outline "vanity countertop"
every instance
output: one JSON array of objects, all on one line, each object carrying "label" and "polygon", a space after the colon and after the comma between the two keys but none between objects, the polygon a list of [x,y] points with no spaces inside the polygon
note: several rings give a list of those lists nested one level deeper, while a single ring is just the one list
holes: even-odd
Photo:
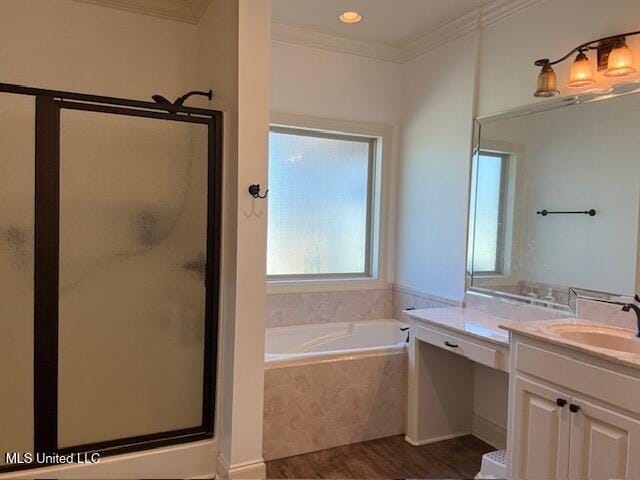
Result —
[{"label": "vanity countertop", "polygon": [[611,330],[633,338],[635,332],[605,324],[582,319],[568,318],[553,320],[527,321],[511,321],[474,309],[458,307],[438,308],[405,311],[405,314],[415,321],[432,325],[449,330],[453,333],[460,333],[504,346],[509,346],[509,332],[515,333],[566,348],[595,356],[608,361],[640,369],[640,353],[633,353],[608,349],[568,339],[555,332],[551,327],[563,325],[569,325],[590,331]]},{"label": "vanity countertop", "polygon": [[483,340],[499,344],[505,346],[509,346],[509,336],[508,332],[500,328],[502,326],[511,325],[513,322],[473,309],[458,307],[450,308],[436,308],[404,311],[404,313],[414,320],[430,324],[448,329],[454,332],[459,332]]},{"label": "vanity countertop", "polygon": [[566,319],[523,322],[502,322],[500,326],[503,330],[546,342],[562,347],[592,355],[611,362],[640,369],[640,353],[632,353],[599,347],[561,337],[561,336],[548,327],[563,325],[569,325],[590,330],[597,331],[604,329],[623,332],[634,338],[635,332],[605,324],[587,320],[564,318]]}]

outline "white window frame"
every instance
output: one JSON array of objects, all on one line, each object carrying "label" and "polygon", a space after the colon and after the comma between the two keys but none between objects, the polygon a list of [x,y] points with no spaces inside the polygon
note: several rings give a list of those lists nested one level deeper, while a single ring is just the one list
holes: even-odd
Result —
[{"label": "white window frame", "polygon": [[500,173],[500,184],[498,212],[498,231],[495,256],[496,255],[495,269],[490,271],[479,271],[473,270],[474,276],[481,277],[504,277],[508,271],[509,261],[505,255],[505,251],[510,250],[508,235],[508,228],[509,192],[511,186],[509,180],[509,171],[513,160],[513,153],[509,152],[502,152],[481,148],[478,153],[478,157],[482,156],[495,158],[499,158],[501,162]]},{"label": "white window frame", "polygon": [[369,230],[370,234],[368,258],[368,274],[344,276],[339,274],[333,275],[307,275],[291,277],[267,276],[267,293],[288,293],[357,290],[386,288],[392,280],[388,277],[393,268],[391,256],[393,239],[391,230],[388,226],[388,200],[391,196],[390,189],[391,184],[390,179],[391,174],[390,161],[392,150],[391,146],[393,127],[364,123],[333,120],[307,116],[281,113],[271,113],[271,127],[281,129],[308,130],[327,135],[335,135],[349,137],[361,137],[374,140],[376,146],[371,165]]},{"label": "white window frame", "polygon": [[506,196],[505,226],[503,250],[502,256],[503,268],[501,273],[491,273],[487,274],[477,273],[472,275],[482,282],[482,286],[497,286],[510,284],[519,282],[518,258],[522,252],[518,251],[522,231],[523,214],[520,210],[524,204],[524,183],[526,155],[526,150],[524,145],[488,139],[482,139],[479,150],[494,153],[506,155],[509,157],[507,189]]}]

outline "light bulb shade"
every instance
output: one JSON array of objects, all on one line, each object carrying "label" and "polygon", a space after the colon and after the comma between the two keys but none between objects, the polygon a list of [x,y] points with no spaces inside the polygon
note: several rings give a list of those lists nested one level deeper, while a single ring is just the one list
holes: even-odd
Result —
[{"label": "light bulb shade", "polygon": [[543,67],[541,72],[538,77],[538,86],[537,90],[534,94],[535,97],[551,97],[555,96],[559,94],[557,87],[557,78],[555,73],[551,65],[547,64],[543,66]]},{"label": "light bulb shade", "polygon": [[636,72],[636,70],[633,66],[633,58],[631,50],[624,40],[618,40],[609,55],[608,62],[608,68],[604,75],[611,77],[625,76]]},{"label": "light bulb shade", "polygon": [[570,76],[567,86],[573,88],[578,88],[588,86],[594,84],[593,71],[591,63],[586,55],[582,52],[580,52],[571,67]]}]

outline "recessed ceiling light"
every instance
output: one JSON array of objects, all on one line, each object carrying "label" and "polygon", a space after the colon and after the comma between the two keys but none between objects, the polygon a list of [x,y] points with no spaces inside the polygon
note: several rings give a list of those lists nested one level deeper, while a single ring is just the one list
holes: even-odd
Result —
[{"label": "recessed ceiling light", "polygon": [[359,23],[363,19],[362,15],[357,12],[353,11],[347,11],[340,14],[339,18],[342,23],[348,24],[352,24]]}]

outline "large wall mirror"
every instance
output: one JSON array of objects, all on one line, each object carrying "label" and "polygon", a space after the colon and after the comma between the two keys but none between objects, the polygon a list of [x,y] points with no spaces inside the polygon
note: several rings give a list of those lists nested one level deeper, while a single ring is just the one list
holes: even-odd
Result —
[{"label": "large wall mirror", "polygon": [[575,292],[582,292],[595,297],[606,295],[632,296],[639,289],[640,143],[640,87],[636,84],[624,86],[606,93],[582,95],[544,103],[529,108],[477,119],[472,165],[467,269],[471,289],[553,308],[569,309]]}]

